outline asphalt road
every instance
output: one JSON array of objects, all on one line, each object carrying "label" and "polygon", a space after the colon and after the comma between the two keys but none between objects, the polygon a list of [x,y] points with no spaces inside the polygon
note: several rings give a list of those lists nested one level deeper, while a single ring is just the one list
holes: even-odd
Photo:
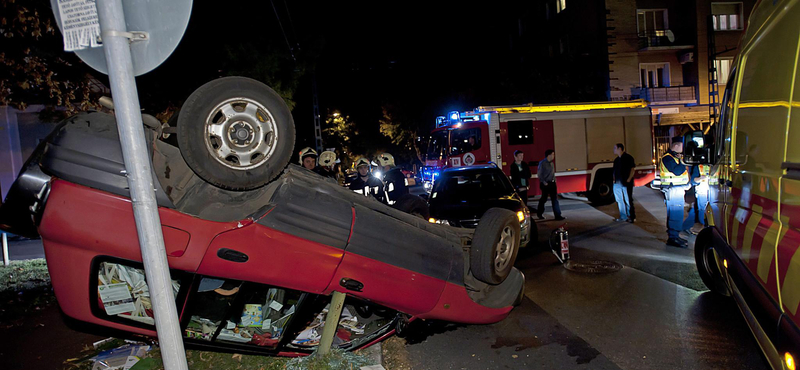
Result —
[{"label": "asphalt road", "polygon": [[407,341],[408,356],[414,369],[744,369],[768,369],[767,365],[734,302],[706,291],[695,270],[693,251],[665,247],[664,206],[659,193],[646,188],[636,189],[637,224],[615,223],[616,205],[593,207],[581,201],[561,199],[561,203],[570,235],[571,256],[575,260],[608,260],[620,263],[624,266],[620,271],[603,274],[588,274],[566,270],[549,250],[543,247],[550,231],[563,224],[552,220],[538,221],[540,247],[523,250],[516,264],[526,275],[525,301],[505,320],[493,325],[458,325],[438,323],[418,324],[419,333]]}]

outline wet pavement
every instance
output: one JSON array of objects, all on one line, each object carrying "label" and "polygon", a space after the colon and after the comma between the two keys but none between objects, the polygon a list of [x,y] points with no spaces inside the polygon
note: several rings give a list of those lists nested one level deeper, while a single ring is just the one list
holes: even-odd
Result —
[{"label": "wet pavement", "polygon": [[450,324],[421,325],[419,337],[409,339],[408,352],[414,369],[768,369],[767,364],[733,300],[707,292],[695,270],[693,251],[665,246],[663,203],[660,193],[647,188],[637,188],[634,198],[637,202],[637,224],[615,223],[616,205],[594,207],[578,200],[562,199],[561,203],[570,235],[571,256],[575,260],[608,260],[623,264],[622,270],[601,274],[590,274],[566,270],[545,246],[550,231],[565,223],[552,220],[538,222],[540,246],[521,251],[516,264],[526,275],[526,299],[505,321],[491,325],[458,326]]}]

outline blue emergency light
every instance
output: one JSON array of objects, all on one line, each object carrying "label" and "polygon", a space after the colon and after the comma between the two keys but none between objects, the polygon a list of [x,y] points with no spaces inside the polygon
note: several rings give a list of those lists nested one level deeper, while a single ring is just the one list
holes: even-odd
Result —
[{"label": "blue emergency light", "polygon": [[454,122],[454,121],[458,121],[460,117],[460,115],[458,111],[451,111],[449,114],[450,120]]}]

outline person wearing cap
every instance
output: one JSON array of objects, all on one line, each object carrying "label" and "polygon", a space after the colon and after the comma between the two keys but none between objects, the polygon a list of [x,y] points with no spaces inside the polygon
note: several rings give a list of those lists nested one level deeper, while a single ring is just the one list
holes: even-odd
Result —
[{"label": "person wearing cap", "polygon": [[325,177],[331,178],[338,181],[338,173],[333,169],[337,161],[336,154],[332,151],[323,151],[319,156],[317,160],[317,167],[314,171],[319,174]]},{"label": "person wearing cap", "polygon": [[383,182],[371,174],[371,166],[369,160],[363,157],[357,159],[355,164],[356,168],[356,178],[349,184],[349,189],[357,193],[367,196],[371,196],[380,201],[385,203],[385,198]]},{"label": "person wearing cap", "polygon": [[379,164],[383,170],[383,180],[388,204],[394,204],[400,197],[409,193],[405,176],[402,172],[401,168],[396,167],[394,159],[392,155],[388,153],[384,153],[379,155],[377,159]]},{"label": "person wearing cap", "polygon": [[683,150],[683,142],[682,137],[674,137],[671,141],[670,149],[661,159],[659,167],[659,173],[668,213],[667,227],[668,237],[667,245],[680,248],[688,248],[687,242],[679,237],[683,228],[684,216],[684,207],[685,203],[684,196],[690,182],[690,175],[687,168],[683,163],[681,159]]},{"label": "person wearing cap", "polygon": [[317,163],[317,158],[318,156],[316,151],[309,147],[307,147],[300,151],[299,159],[300,165],[306,169],[314,171],[316,167]]}]

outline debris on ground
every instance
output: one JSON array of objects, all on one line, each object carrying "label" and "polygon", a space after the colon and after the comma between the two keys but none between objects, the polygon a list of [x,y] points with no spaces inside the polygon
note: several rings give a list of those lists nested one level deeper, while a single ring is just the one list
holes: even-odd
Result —
[{"label": "debris on ground", "polygon": [[411,370],[413,367],[409,358],[409,354],[406,348],[406,340],[395,336],[394,336],[382,342],[383,358],[383,364],[385,364],[387,369],[396,370]]},{"label": "debris on ground", "polygon": [[370,360],[364,356],[351,352],[332,348],[329,353],[321,356],[316,351],[306,357],[295,358],[288,361],[285,368],[287,370],[344,370],[359,369],[367,366],[372,365]]},{"label": "debris on ground", "polygon": [[8,266],[0,266],[0,293],[11,291],[16,292],[50,286],[50,278],[46,263],[44,259],[31,259],[33,260],[15,261],[11,261]]}]

